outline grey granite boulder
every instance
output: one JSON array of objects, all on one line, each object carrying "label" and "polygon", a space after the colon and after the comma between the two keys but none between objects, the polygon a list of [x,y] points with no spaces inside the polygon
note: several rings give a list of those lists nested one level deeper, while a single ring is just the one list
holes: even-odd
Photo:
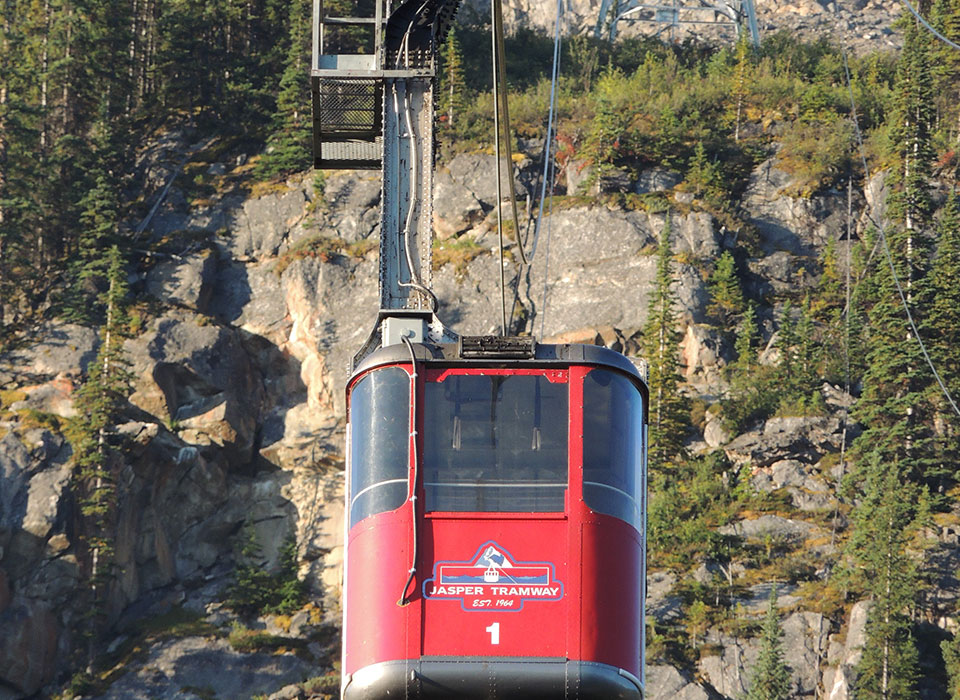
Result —
[{"label": "grey granite boulder", "polygon": [[215,255],[209,249],[163,260],[147,273],[146,280],[146,289],[149,294],[169,305],[186,307],[194,309],[201,313],[205,313],[214,288],[217,265]]}]

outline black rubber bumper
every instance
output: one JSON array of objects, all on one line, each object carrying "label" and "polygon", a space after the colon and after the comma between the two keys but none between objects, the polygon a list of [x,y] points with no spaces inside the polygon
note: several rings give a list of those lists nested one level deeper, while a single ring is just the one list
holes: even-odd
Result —
[{"label": "black rubber bumper", "polygon": [[642,700],[643,695],[639,680],[627,672],[606,664],[548,658],[510,659],[455,657],[424,657],[419,660],[382,662],[360,669],[347,679],[343,694],[343,700],[395,700],[411,698],[422,700],[600,700]]}]

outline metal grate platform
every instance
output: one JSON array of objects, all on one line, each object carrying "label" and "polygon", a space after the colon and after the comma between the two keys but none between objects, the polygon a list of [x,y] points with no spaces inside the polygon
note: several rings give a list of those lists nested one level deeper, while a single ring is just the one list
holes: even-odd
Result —
[{"label": "metal grate platform", "polygon": [[319,156],[316,160],[315,167],[326,169],[379,169],[381,165],[382,149],[382,138],[378,137],[374,142],[357,140],[345,141],[325,141],[315,146],[315,154]]}]

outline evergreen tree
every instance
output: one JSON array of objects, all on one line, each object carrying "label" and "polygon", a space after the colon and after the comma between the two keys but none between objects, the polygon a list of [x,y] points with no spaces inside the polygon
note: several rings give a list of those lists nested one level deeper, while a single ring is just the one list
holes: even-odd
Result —
[{"label": "evergreen tree", "polygon": [[[941,41],[932,41],[930,45],[933,86],[937,110],[936,121],[940,128],[951,128],[960,138],[960,52]],[[956,43],[960,43],[960,4],[955,0],[934,0],[930,9],[929,19],[932,26],[939,32]]]},{"label": "evergreen tree", "polygon": [[445,120],[447,128],[451,129],[455,128],[465,104],[465,94],[466,88],[463,67],[463,56],[455,26],[449,32],[441,51],[443,64],[439,89],[440,94],[439,103],[440,118]]},{"label": "evergreen tree", "polygon": [[106,119],[104,106],[104,117],[94,126],[92,138],[93,144],[88,177],[83,180],[87,183],[87,191],[79,203],[83,210],[79,218],[80,228],[76,253],[69,265],[70,284],[64,299],[65,314],[68,318],[85,323],[97,323],[103,317],[99,291],[105,283],[111,260],[103,252],[120,243],[117,228],[120,217],[118,194],[120,188],[117,173],[120,167],[112,139],[112,132]]},{"label": "evergreen tree", "polygon": [[710,277],[708,287],[711,299],[708,310],[723,326],[727,325],[732,317],[743,311],[744,307],[744,300],[736,270],[735,261],[730,251],[725,251],[718,260]]},{"label": "evergreen tree", "polygon": [[595,110],[584,145],[584,153],[593,166],[590,182],[592,183],[611,172],[619,163],[623,153],[628,150],[629,144],[628,126],[631,116],[624,111],[621,101],[623,88],[625,80],[622,71],[611,66],[602,73],[594,92]]},{"label": "evergreen tree", "polygon": [[[889,201],[890,211],[911,234],[922,229],[929,219],[931,208],[928,185],[934,153],[931,134],[934,120],[933,87],[929,54],[930,43],[925,32],[921,31],[911,17],[906,22],[903,48],[898,63],[894,92],[893,143],[898,164],[894,174],[897,187]],[[908,236],[906,252],[908,259],[912,256],[911,239]]]},{"label": "evergreen tree", "polygon": [[75,405],[78,414],[66,431],[74,452],[74,487],[80,506],[79,530],[87,552],[85,565],[92,597],[86,634],[89,640],[89,653],[92,658],[96,638],[108,612],[106,608],[108,592],[112,581],[117,493],[116,474],[122,458],[113,428],[119,420],[128,395],[131,378],[123,353],[123,341],[126,335],[127,319],[125,310],[127,290],[124,262],[118,247],[114,246],[106,252],[108,288],[103,297],[107,318],[101,330],[101,346],[84,383],[77,391]]},{"label": "evergreen tree", "polygon": [[819,353],[809,301],[805,300],[798,314],[794,314],[792,305],[789,301],[784,304],[781,314],[776,346],[781,351],[776,373],[776,385],[780,394],[781,408],[793,408],[798,401],[801,407],[806,407],[811,393],[816,391],[819,378],[817,357]]},{"label": "evergreen tree", "polygon": [[744,117],[748,86],[752,72],[752,49],[746,32],[742,32],[737,44],[735,57],[736,63],[733,76],[734,120],[734,141],[739,143],[741,127]]},{"label": "evergreen tree", "polygon": [[775,584],[771,589],[762,630],[759,654],[753,668],[745,700],[787,700],[791,694],[790,674],[783,657],[782,632],[779,611],[777,607],[777,592]]},{"label": "evergreen tree", "polygon": [[784,390],[772,368],[760,366],[757,357],[756,346],[760,338],[756,320],[755,306],[750,302],[742,316],[735,341],[737,359],[732,367],[731,386],[730,394],[723,399],[723,412],[725,419],[731,428],[740,429],[753,420],[771,415],[779,402]]},{"label": "evergreen tree", "polygon": [[[960,403],[960,354],[957,350],[960,346],[960,198],[951,194],[943,208],[937,227],[937,252],[927,278],[928,293],[920,328],[927,341],[928,350],[941,378],[955,402]],[[933,466],[926,475],[929,483],[938,493],[946,490],[949,482],[956,482],[960,475],[956,465],[960,464],[960,420],[935,379],[931,376],[927,393],[931,413],[933,434],[932,456]],[[940,483],[932,483],[938,473],[941,479]]]},{"label": "evergreen tree", "polygon": [[685,182],[692,187],[696,196],[705,196],[708,201],[717,200],[721,197],[722,191],[719,172],[716,164],[709,161],[702,141],[698,141],[696,146],[685,177]]},{"label": "evergreen tree", "polygon": [[682,379],[679,373],[679,347],[680,336],[671,268],[672,256],[670,244],[671,219],[669,211],[660,236],[657,257],[656,285],[648,304],[648,317],[643,333],[643,351],[649,364],[650,412],[650,438],[649,459],[651,472],[674,465],[686,455],[683,445],[687,430],[687,402],[680,390]]},{"label": "evergreen tree", "polygon": [[895,463],[881,462],[874,457],[865,465],[868,472],[862,503],[853,511],[854,527],[849,546],[856,567],[859,581],[872,598],[866,626],[866,639],[862,658],[857,666],[856,697],[863,700],[908,700],[916,697],[917,651],[912,639],[909,609],[914,601],[918,580],[915,563],[906,549],[915,523],[915,510],[921,497],[917,487],[901,477],[901,466]]},{"label": "evergreen tree", "polygon": [[844,303],[844,270],[838,260],[837,247],[837,240],[830,235],[820,257],[822,272],[817,291],[817,297],[814,308],[818,318],[825,317],[827,310],[841,308]]},{"label": "evergreen tree", "polygon": [[955,634],[952,639],[941,642],[941,649],[944,660],[948,678],[948,694],[949,700],[960,700],[960,634]]},{"label": "evergreen tree", "polygon": [[307,68],[309,64],[308,21],[308,5],[306,0],[296,0],[290,4],[290,27],[287,53],[277,101],[277,110],[274,116],[273,132],[267,142],[267,150],[258,164],[257,171],[258,176],[268,178],[308,169],[311,162],[311,123],[309,101],[309,77]]},{"label": "evergreen tree", "polygon": [[[897,465],[905,479],[918,483],[928,482],[935,492],[941,484],[943,476],[932,438],[933,421],[927,393],[932,377],[921,350],[907,323],[899,290],[886,259],[880,259],[868,281],[870,297],[874,300],[867,313],[865,370],[862,376],[862,392],[852,412],[853,417],[864,426],[864,431],[853,446],[862,464],[885,463]],[[897,278],[915,312],[929,296],[925,270],[919,261],[929,259],[929,252],[918,256],[915,245],[912,259],[905,253],[911,233],[904,228],[887,234]],[[865,472],[858,477],[863,483],[867,476]],[[913,278],[908,293],[906,280]]]},{"label": "evergreen tree", "polygon": [[780,356],[778,366],[781,390],[793,396],[799,384],[799,366],[800,359],[798,350],[799,340],[796,321],[793,314],[793,304],[788,300],[782,307],[779,320],[779,326],[775,346],[779,350]]}]

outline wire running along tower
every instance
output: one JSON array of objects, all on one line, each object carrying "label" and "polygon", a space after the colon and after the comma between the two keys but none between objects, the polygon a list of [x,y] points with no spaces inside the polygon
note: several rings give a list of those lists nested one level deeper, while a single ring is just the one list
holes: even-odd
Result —
[{"label": "wire running along tower", "polygon": [[[328,15],[324,0],[314,0],[311,82],[313,109],[314,159],[315,168],[380,169],[382,176],[380,231],[380,314],[371,336],[355,358],[355,363],[380,344],[398,344],[404,336],[414,341],[453,342],[457,336],[443,326],[436,314],[436,299],[430,290],[434,148],[434,91],[437,53],[453,21],[460,0],[408,0],[396,4],[386,0],[359,1],[356,17]],[[357,48],[349,54],[341,49],[350,45]]]}]

